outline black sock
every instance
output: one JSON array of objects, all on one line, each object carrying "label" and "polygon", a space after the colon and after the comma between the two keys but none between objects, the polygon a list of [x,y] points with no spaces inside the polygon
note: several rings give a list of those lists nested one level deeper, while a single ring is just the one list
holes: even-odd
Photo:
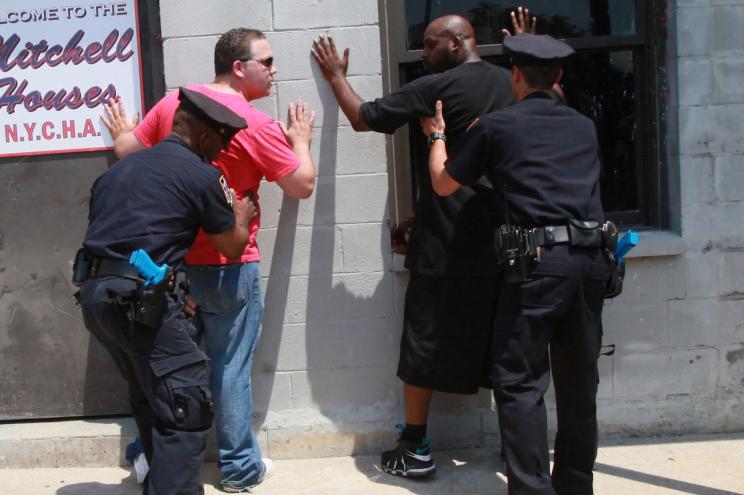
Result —
[{"label": "black sock", "polygon": [[417,425],[406,423],[405,428],[402,434],[402,438],[415,443],[421,443],[425,436],[426,436],[427,424]]}]

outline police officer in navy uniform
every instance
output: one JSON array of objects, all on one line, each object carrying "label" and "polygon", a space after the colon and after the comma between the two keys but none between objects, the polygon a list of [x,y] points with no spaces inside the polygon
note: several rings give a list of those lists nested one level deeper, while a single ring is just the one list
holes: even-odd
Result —
[{"label": "police officer in navy uniform", "polygon": [[[436,193],[446,196],[485,175],[494,183],[494,202],[505,205],[504,234],[498,239],[521,239],[522,243],[501,242],[505,273],[493,322],[492,375],[507,468],[509,494],[579,495],[592,494],[592,472],[597,446],[596,396],[598,381],[597,360],[601,343],[603,298],[610,274],[609,260],[602,248],[601,232],[604,219],[599,190],[600,163],[595,129],[591,121],[549,95],[550,89],[562,76],[561,63],[574,52],[568,45],[544,35],[521,34],[504,40],[504,51],[512,56],[512,90],[516,104],[510,108],[480,117],[449,156],[441,138],[445,131],[441,101],[437,103],[435,117],[422,119],[423,130],[435,141],[430,152],[429,167]],[[551,367],[555,387],[558,423],[552,477],[550,473],[544,395],[549,385]]]},{"label": "police officer in navy uniform", "polygon": [[[172,134],[157,146],[126,156],[96,180],[91,191],[89,221],[82,252],[75,259],[88,268],[76,270],[77,283],[82,283],[79,298],[86,326],[107,348],[129,384],[130,401],[143,441],[146,458],[151,467],[143,491],[150,495],[193,495],[204,492],[199,481],[207,434],[212,422],[213,408],[208,382],[207,360],[196,343],[196,329],[190,318],[181,273],[182,259],[202,227],[219,250],[229,257],[239,256],[249,239],[249,223],[256,210],[248,199],[234,202],[234,193],[211,162],[247,122],[231,111],[200,93],[181,88]],[[130,256],[136,249],[144,249],[155,263],[169,265],[174,272],[158,285],[146,285],[140,272],[128,263]]]}]

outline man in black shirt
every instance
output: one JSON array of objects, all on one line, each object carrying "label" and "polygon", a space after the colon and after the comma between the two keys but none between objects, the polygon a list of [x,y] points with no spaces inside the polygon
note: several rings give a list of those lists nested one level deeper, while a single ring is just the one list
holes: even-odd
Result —
[{"label": "man in black shirt", "polygon": [[[391,475],[424,476],[435,471],[425,435],[432,390],[468,394],[477,393],[480,385],[490,387],[487,362],[493,301],[497,298],[498,281],[493,244],[493,234],[500,219],[490,201],[492,187],[488,180],[477,181],[445,199],[434,194],[425,162],[415,164],[416,178],[415,219],[404,265],[412,272],[406,294],[398,376],[403,380],[406,424],[396,449],[382,453],[382,468]],[[355,130],[392,133],[398,128],[432,112],[437,98],[452,102],[445,109],[448,124],[447,147],[456,145],[470,123],[481,114],[502,109],[512,102],[508,71],[480,59],[472,25],[464,17],[449,15],[431,21],[424,34],[423,62],[433,74],[416,79],[388,95],[370,102],[363,102],[346,80],[349,53],[347,47],[341,59],[330,36],[322,36],[314,41],[312,52],[340,105]],[[514,22],[516,31],[524,30],[525,21],[520,9],[521,23]],[[443,309],[455,300],[455,311]]]},{"label": "man in black shirt", "polygon": [[[599,191],[600,167],[596,134],[592,121],[554,99],[548,92],[563,74],[559,64],[574,51],[567,45],[548,36],[522,34],[505,40],[503,49],[512,56],[512,87],[516,104],[503,111],[484,115],[468,131],[457,148],[448,150],[440,143],[433,144],[429,159],[431,180],[437,194],[446,196],[484,176],[505,187],[492,189],[494,203],[507,205],[502,223],[529,230],[535,237],[536,261],[519,280],[503,281],[493,323],[492,374],[507,467],[509,495],[592,495],[592,471],[597,445],[596,397],[598,380],[597,360],[601,344],[603,299],[610,271],[599,226],[604,220]],[[555,387],[558,423],[552,478],[549,469],[546,416],[543,397],[549,385],[551,367]],[[448,103],[437,101],[435,117],[421,120],[425,134],[444,133],[446,117],[442,118],[442,104]]]},{"label": "man in black shirt", "polygon": [[[201,226],[219,250],[229,257],[240,256],[250,237],[249,223],[256,210],[247,198],[236,202],[224,178],[210,163],[238,130],[246,127],[245,121],[228,109],[200,93],[181,88],[172,133],[157,146],[124,157],[94,182],[91,191],[89,222],[83,245],[85,256],[79,255],[75,261],[87,260],[89,269],[76,271],[76,282],[82,282],[79,298],[86,326],[107,348],[129,385],[130,400],[150,469],[143,490],[148,495],[194,495],[204,492],[199,482],[207,433],[212,423],[213,407],[208,379],[207,359],[195,342],[197,331],[186,313],[185,285],[179,269]],[[157,264],[166,264],[175,271],[159,283],[149,284],[141,273],[129,264],[130,256],[137,249],[144,249]]]}]

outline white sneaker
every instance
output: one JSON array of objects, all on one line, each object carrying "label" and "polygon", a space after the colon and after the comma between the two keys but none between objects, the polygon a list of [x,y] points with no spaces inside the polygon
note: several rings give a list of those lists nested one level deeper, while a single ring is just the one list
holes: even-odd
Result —
[{"label": "white sneaker", "polygon": [[264,470],[255,483],[249,486],[238,487],[228,484],[221,484],[220,487],[224,492],[233,493],[251,492],[251,489],[255,487],[274,475],[276,471],[276,467],[273,461],[268,458],[261,458],[264,465]]},{"label": "white sneaker", "polygon": [[271,477],[275,474],[276,470],[276,466],[272,460],[268,458],[262,458],[263,463],[265,468],[262,474],[259,478],[254,486],[258,485]]},{"label": "white sneaker", "polygon": [[133,463],[133,467],[136,475],[137,483],[142,484],[149,471],[149,467],[144,453],[139,453],[135,459]]}]

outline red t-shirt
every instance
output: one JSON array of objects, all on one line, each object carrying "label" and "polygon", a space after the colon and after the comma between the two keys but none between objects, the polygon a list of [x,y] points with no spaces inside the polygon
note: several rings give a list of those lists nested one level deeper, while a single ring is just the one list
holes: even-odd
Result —
[{"label": "red t-shirt", "polygon": [[[217,92],[203,85],[193,85],[188,88],[207,95],[212,99],[228,107],[247,121],[248,127],[235,135],[226,151],[221,151],[214,164],[224,175],[228,183],[236,192],[238,199],[243,198],[249,189],[255,192],[254,200],[258,202],[258,189],[263,176],[269,181],[275,181],[284,177],[296,170],[301,163],[288,143],[277,122],[264,113],[257,110],[241,95]],[[150,147],[164,139],[171,131],[175,113],[179,104],[177,92],[172,92],[160,100],[147,114],[143,120],[134,130],[134,135],[145,146]],[[258,214],[250,224],[250,239],[242,256],[238,259],[229,260],[217,250],[201,230],[185,259],[188,264],[197,265],[219,265],[232,263],[257,261],[261,258],[256,241],[256,235],[260,225],[260,209]]]}]

